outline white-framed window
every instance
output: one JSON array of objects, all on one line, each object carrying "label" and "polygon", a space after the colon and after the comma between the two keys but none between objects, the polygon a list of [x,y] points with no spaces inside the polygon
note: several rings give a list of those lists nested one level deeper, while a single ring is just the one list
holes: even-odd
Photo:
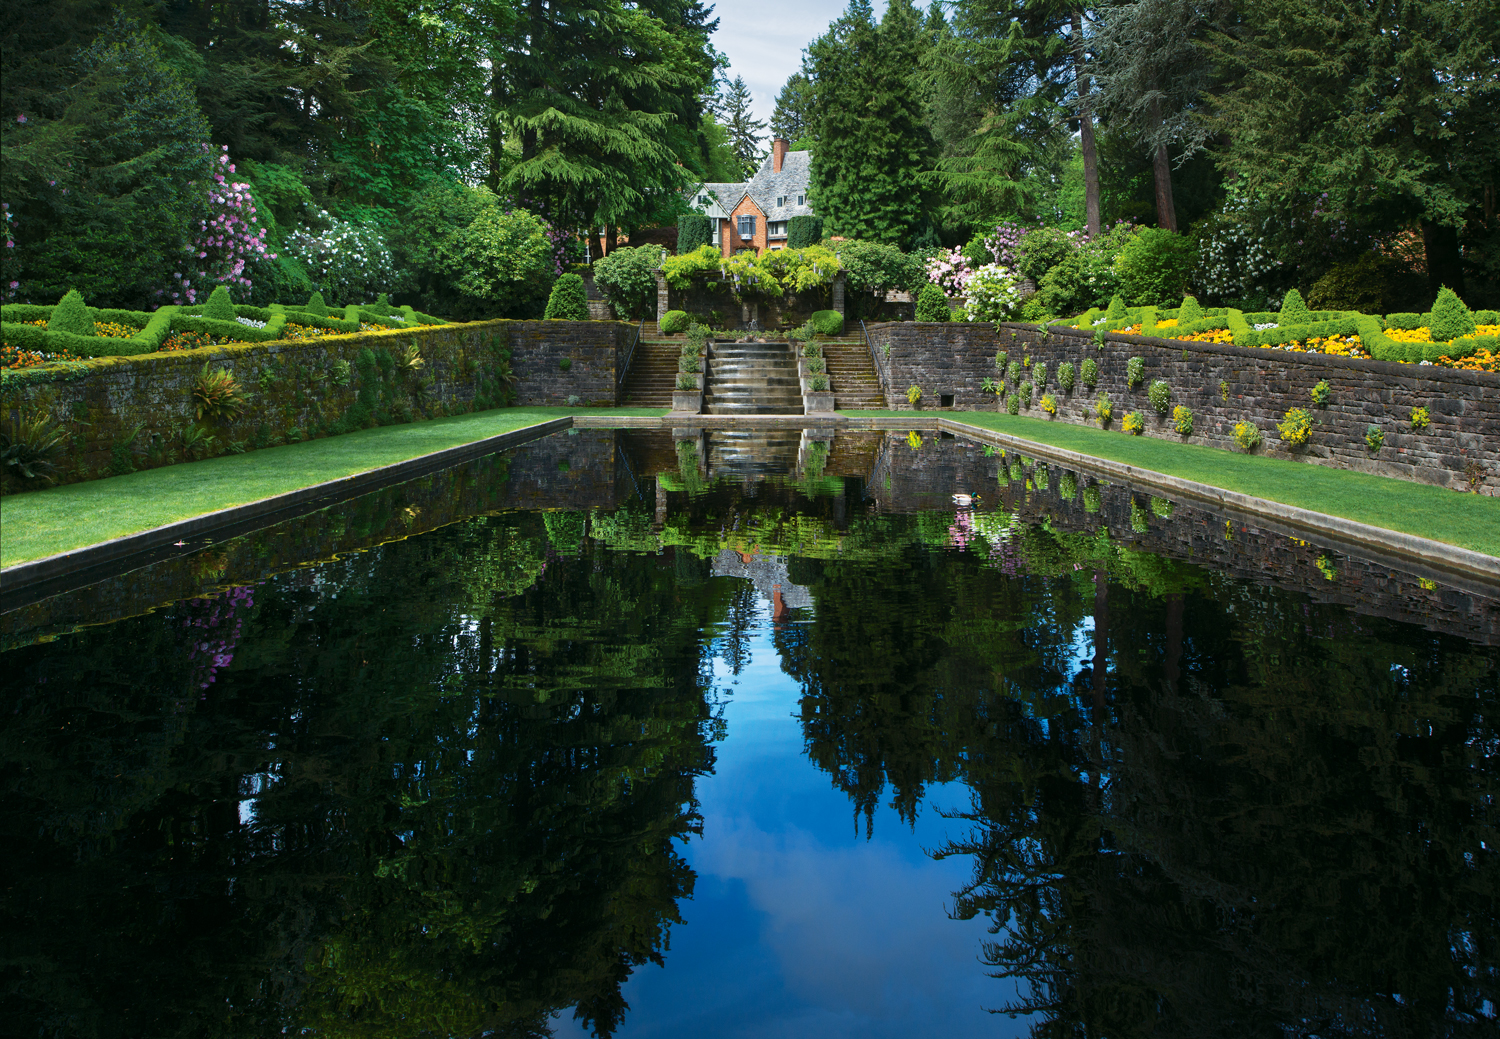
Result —
[{"label": "white-framed window", "polygon": [[739,235],[742,239],[750,239],[754,238],[756,230],[756,217],[753,215],[742,215],[737,217],[737,227]]},{"label": "white-framed window", "polygon": [[777,196],[775,205],[779,208],[785,207],[787,203],[787,196]]},{"label": "white-framed window", "polygon": [[804,206],[806,203],[806,195],[797,195],[797,206]]},{"label": "white-framed window", "polygon": [[718,246],[721,244],[721,221],[715,219],[712,223],[712,235],[711,240],[713,245]]},{"label": "white-framed window", "polygon": [[785,237],[787,233],[787,221],[768,221],[767,226],[767,234],[769,238]]}]

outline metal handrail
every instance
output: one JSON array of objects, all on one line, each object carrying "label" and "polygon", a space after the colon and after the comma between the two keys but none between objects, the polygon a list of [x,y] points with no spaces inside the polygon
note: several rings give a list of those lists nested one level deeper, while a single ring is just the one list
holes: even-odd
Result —
[{"label": "metal handrail", "polygon": [[865,321],[861,317],[860,322],[863,336],[881,387],[882,393],[888,397],[889,391],[887,372],[882,368],[878,358],[876,357],[873,345],[870,339]]},{"label": "metal handrail", "polygon": [[617,391],[624,385],[634,353],[643,335],[645,319],[641,318],[635,337],[630,346],[617,374]]}]

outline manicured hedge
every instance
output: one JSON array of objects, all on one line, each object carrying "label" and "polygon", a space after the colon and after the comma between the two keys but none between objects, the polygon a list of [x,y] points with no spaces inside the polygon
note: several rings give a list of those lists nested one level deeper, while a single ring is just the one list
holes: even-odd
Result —
[{"label": "manicured hedge", "polygon": [[712,244],[712,221],[708,216],[695,213],[679,216],[678,227],[677,255],[689,254],[702,246]]},{"label": "manicured hedge", "polygon": [[445,323],[442,319],[419,313],[408,307],[395,308],[384,302],[328,309],[317,293],[304,305],[273,304],[265,308],[242,305],[232,306],[235,316],[265,322],[264,328],[249,326],[236,321],[204,316],[207,303],[190,307],[166,306],[152,312],[86,308],[92,322],[112,322],[140,330],[130,337],[82,335],[23,323],[51,319],[55,306],[9,303],[0,307],[0,333],[7,345],[30,352],[57,353],[65,350],[78,357],[127,356],[156,352],[173,332],[190,331],[231,338],[240,342],[267,342],[282,338],[286,323],[350,333],[358,331],[362,321],[394,328]]},{"label": "manicured hedge", "polygon": [[787,238],[787,248],[792,249],[806,248],[819,243],[822,237],[822,218],[815,216],[795,216],[788,221]]}]

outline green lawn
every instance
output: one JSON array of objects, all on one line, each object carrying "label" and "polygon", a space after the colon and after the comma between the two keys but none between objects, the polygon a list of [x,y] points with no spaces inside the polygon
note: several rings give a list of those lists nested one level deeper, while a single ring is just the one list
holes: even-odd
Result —
[{"label": "green lawn", "polygon": [[8,566],[152,528],[183,519],[367,471],[570,414],[652,416],[665,414],[665,409],[516,408],[369,429],[343,435],[4,497],[0,502],[0,566]]},{"label": "green lawn", "polygon": [[1464,493],[1416,483],[1316,465],[1103,430],[1098,428],[993,412],[944,412],[940,414],[886,411],[850,411],[845,415],[896,416],[912,420],[915,425],[935,417],[947,418],[1097,457],[1290,505],[1451,544],[1500,557],[1500,498]]}]

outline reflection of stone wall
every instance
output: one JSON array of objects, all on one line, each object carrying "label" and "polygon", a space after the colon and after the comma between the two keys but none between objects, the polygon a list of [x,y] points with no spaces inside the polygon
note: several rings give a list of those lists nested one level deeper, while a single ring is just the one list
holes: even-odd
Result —
[{"label": "reflection of stone wall", "polygon": [[[1160,377],[1173,387],[1173,404],[1186,404],[1195,413],[1191,442],[1233,448],[1233,426],[1242,420],[1256,423],[1264,439],[1263,453],[1447,486],[1466,487],[1465,467],[1474,460],[1488,469],[1483,493],[1500,494],[1500,375],[1376,361],[1361,361],[1264,349],[1109,336],[1101,350],[1087,333],[1050,332],[1045,340],[1034,325],[978,323],[902,323],[868,327],[890,409],[909,410],[904,391],[914,383],[924,390],[918,410],[936,409],[940,394],[953,394],[956,409],[995,410],[996,398],[979,390],[984,379],[998,377],[993,363],[996,350],[1007,349],[1011,360],[1041,361],[1048,365],[1047,384],[1033,398],[1052,391],[1060,400],[1057,420],[1083,424],[1093,422],[1093,400],[1101,390],[1112,398],[1115,430],[1127,412],[1140,410],[1146,419],[1146,435],[1179,440],[1168,418],[1157,414],[1146,399],[1149,382]],[[1316,423],[1310,445],[1290,452],[1283,449],[1275,425],[1292,406],[1311,410]],[[1068,395],[1056,385],[1056,366],[1066,360],[1077,366],[1088,356],[1101,368],[1098,386],[1090,392],[1079,381]],[[1127,361],[1136,355],[1144,358],[1144,380],[1136,389],[1127,385]],[[1428,407],[1432,425],[1419,433],[1409,429],[1412,407]],[[1386,434],[1383,449],[1372,455],[1363,437],[1372,422]],[[1324,408],[1313,404],[1309,392],[1320,379],[1329,382],[1331,397]],[[1045,417],[1035,403],[1023,414]]]},{"label": "reflection of stone wall", "polygon": [[[235,345],[180,352],[94,359],[82,377],[55,382],[7,384],[0,419],[11,421],[25,411],[44,410],[71,433],[62,483],[161,466],[186,459],[182,435],[196,420],[192,389],[204,366],[229,371],[250,396],[245,412],[232,420],[207,423],[216,440],[209,453],[251,449],[320,436],[378,422],[402,422],[493,407],[503,399],[505,387],[496,378],[502,350],[510,350],[516,405],[566,405],[571,397],[581,404],[613,406],[617,401],[616,372],[637,330],[616,322],[488,321],[392,332],[327,337],[314,340]],[[402,371],[398,360],[414,345],[424,362],[416,371]]]},{"label": "reflection of stone wall", "polygon": [[[1484,644],[1500,645],[1500,600],[1443,584],[1442,577],[1430,578],[1431,587],[1424,586],[1422,576],[1405,571],[1388,559],[1369,559],[1329,550],[1259,524],[1233,520],[1215,511],[1189,504],[1176,504],[1169,519],[1151,512],[1151,494],[1128,486],[1097,484],[1099,511],[1089,513],[1084,490],[1091,478],[1074,473],[1078,491],[1071,500],[1063,501],[1059,492],[1063,467],[1047,468],[1048,489],[1027,488],[1026,479],[1004,481],[995,488],[999,510],[1017,513],[1028,524],[1050,518],[1054,529],[1091,533],[1107,529],[1112,540],[1132,548],[1190,562],[1229,577],[1301,592],[1318,601],[1346,606],[1361,614],[1383,617],[1432,630],[1450,633]],[[1020,461],[1013,451],[1008,461]],[[1022,466],[1028,476],[1036,470]],[[1144,532],[1133,528],[1144,523]]]},{"label": "reflection of stone wall", "polygon": [[556,434],[519,447],[511,454],[510,477],[504,502],[507,508],[586,510],[593,507],[612,509],[618,504],[616,469],[616,431],[585,429]]},{"label": "reflection of stone wall", "polygon": [[884,512],[909,513],[930,509],[951,510],[953,494],[978,494],[987,499],[993,496],[1000,457],[985,456],[983,445],[966,440],[937,436],[924,432],[922,445],[913,452],[905,433],[890,433],[885,436],[866,492]]}]

